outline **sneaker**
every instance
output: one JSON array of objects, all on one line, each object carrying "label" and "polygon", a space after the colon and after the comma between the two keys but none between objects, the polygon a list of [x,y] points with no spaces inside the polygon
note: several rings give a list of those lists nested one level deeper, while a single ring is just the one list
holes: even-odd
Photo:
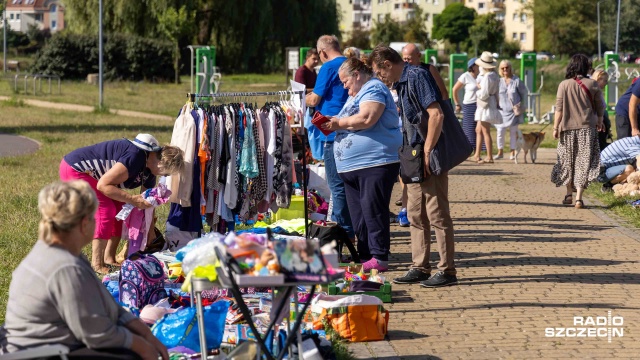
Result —
[{"label": "sneaker", "polygon": [[370,260],[363,263],[362,270],[363,272],[368,273],[371,269],[375,269],[379,271],[379,272],[383,272],[388,270],[388,266],[386,264],[387,262],[378,261],[377,259],[373,258],[370,259]]},{"label": "sneaker", "polygon": [[424,287],[430,288],[447,286],[457,284],[458,282],[456,275],[450,275],[440,271],[435,274],[425,281],[421,281],[421,286]]},{"label": "sneaker", "polygon": [[404,276],[398,277],[393,279],[392,282],[398,284],[409,284],[418,283],[422,281],[428,280],[430,275],[429,274],[414,268],[410,268]]},{"label": "sneaker", "polygon": [[393,223],[397,223],[398,221],[398,216],[394,213],[390,211],[389,214],[390,218],[390,222],[391,224]]},{"label": "sneaker", "polygon": [[399,226],[404,227],[409,227],[410,225],[410,223],[407,216],[407,212],[406,209],[402,209],[399,213],[398,216],[398,220]]}]

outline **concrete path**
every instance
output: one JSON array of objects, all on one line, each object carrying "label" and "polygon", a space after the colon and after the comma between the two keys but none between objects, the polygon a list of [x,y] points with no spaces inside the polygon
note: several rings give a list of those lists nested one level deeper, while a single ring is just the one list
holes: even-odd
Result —
[{"label": "concrete path", "polygon": [[[460,285],[430,290],[416,285],[393,285],[394,303],[386,306],[390,313],[388,341],[352,344],[351,348],[357,358],[400,359],[536,359],[559,358],[626,359],[640,358],[640,237],[603,213],[602,207],[586,199],[587,209],[580,210],[561,205],[565,189],[556,188],[549,179],[556,152],[552,149],[540,149],[538,164],[515,164],[507,159],[481,165],[466,162],[454,170],[450,178],[450,198],[456,237],[456,258]],[[393,226],[391,271],[385,274],[390,278],[403,274],[411,260],[408,228]],[[439,256],[432,245],[432,265],[437,263]],[[609,343],[608,336],[610,329],[614,335]],[[576,325],[573,317],[581,317]],[[601,325],[588,324],[598,320]],[[609,310],[613,319],[609,323]],[[585,337],[598,334],[602,337]],[[397,187],[393,199],[397,199]]]},{"label": "concrete path", "polygon": [[[0,134],[0,157],[16,156],[29,154],[39,150],[40,144],[36,141],[27,137],[5,134]],[[30,106],[53,109],[83,112],[93,112],[95,109],[91,106],[44,101],[32,99],[23,99],[24,103]],[[173,119],[169,116],[117,109],[110,109],[111,114],[118,115],[164,121],[172,121]],[[0,101],[5,101],[11,99],[6,96],[0,96]]]},{"label": "concrete path", "polygon": [[[92,106],[73,104],[52,102],[32,99],[23,99],[24,103],[31,106],[47,108],[53,109],[86,112],[92,112],[96,109]],[[169,121],[174,120],[172,117],[164,115],[146,113],[142,112],[116,109],[109,109],[110,113],[117,115],[120,115],[130,117],[144,118],[154,120],[164,120]],[[8,96],[0,96],[0,101],[5,101],[10,99]]]}]

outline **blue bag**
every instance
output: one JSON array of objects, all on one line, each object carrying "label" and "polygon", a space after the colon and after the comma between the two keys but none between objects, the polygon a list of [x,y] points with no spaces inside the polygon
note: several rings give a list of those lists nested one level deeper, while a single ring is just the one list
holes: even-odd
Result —
[{"label": "blue bag", "polygon": [[[195,306],[190,308],[183,308],[172,314],[167,314],[152,327],[152,333],[156,337],[168,348],[172,348],[178,346],[184,346],[197,352],[201,351],[200,346],[196,312]],[[205,333],[208,350],[220,348],[225,328],[225,321],[229,305],[229,301],[217,301],[211,305],[204,307],[204,320],[206,331]]]}]

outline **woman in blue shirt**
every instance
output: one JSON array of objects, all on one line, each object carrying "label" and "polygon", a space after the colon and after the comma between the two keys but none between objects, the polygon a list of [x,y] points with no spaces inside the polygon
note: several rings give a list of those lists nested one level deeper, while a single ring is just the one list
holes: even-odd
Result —
[{"label": "woman in blue shirt", "polygon": [[363,270],[376,269],[380,271],[387,271],[390,240],[389,206],[393,185],[399,172],[398,148],[402,145],[402,137],[398,119],[398,115],[391,92],[379,79],[373,77],[372,70],[357,58],[350,58],[343,63],[339,70],[339,78],[350,96],[339,114],[323,125],[323,128],[336,131],[334,150],[336,165],[340,178],[344,181],[348,206],[358,241],[358,251],[363,261]]}]

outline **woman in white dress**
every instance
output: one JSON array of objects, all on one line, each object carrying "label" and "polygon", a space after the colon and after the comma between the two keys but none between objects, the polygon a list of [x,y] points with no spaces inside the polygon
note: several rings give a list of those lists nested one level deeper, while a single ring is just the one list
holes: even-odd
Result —
[{"label": "woman in white dress", "polygon": [[[502,117],[500,113],[499,98],[499,89],[500,79],[498,75],[495,71],[497,64],[491,53],[485,51],[475,62],[480,67],[481,71],[478,77],[477,106],[475,117],[477,123],[476,128],[477,139],[476,144],[475,160],[479,163],[493,163],[492,146],[492,140],[489,126],[502,123]],[[481,156],[482,142],[484,141],[487,151],[487,157],[482,161]]]},{"label": "woman in white dress", "polygon": [[524,114],[526,107],[527,90],[524,84],[518,77],[513,74],[512,64],[507,60],[500,61],[499,72],[501,76],[499,90],[500,100],[502,110],[500,111],[502,116],[503,122],[495,125],[497,132],[497,142],[498,152],[495,159],[499,159],[503,158],[503,149],[505,145],[505,136],[508,129],[510,130],[510,148],[511,150],[510,159],[515,159],[515,154],[518,125],[524,123]]}]

